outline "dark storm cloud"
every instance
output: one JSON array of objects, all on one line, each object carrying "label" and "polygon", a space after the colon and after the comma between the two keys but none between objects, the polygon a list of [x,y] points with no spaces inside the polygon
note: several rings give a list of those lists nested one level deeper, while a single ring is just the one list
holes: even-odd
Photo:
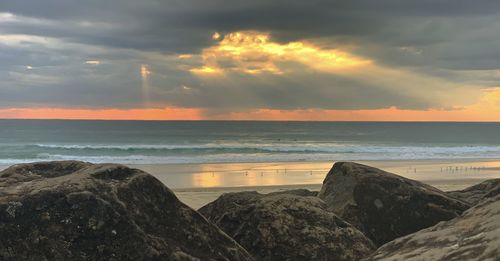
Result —
[{"label": "dark storm cloud", "polygon": [[[293,0],[267,1],[263,0],[249,1],[204,1],[200,0],[168,1],[103,1],[49,0],[45,1],[17,0],[4,2],[0,10],[26,16],[55,21],[55,24],[44,24],[3,26],[1,30],[13,33],[18,31],[65,38],[84,43],[101,44],[114,47],[161,50],[167,52],[195,52],[211,43],[206,35],[216,31],[227,32],[242,30],[257,30],[270,31],[278,40],[287,41],[305,38],[326,37],[348,37],[352,41],[368,41],[392,46],[409,45],[422,46],[451,40],[471,29],[492,23],[500,10],[500,1],[398,1],[394,0],[372,1],[304,1]],[[95,26],[79,26],[75,23],[84,21],[94,23]]]},{"label": "dark storm cloud", "polygon": [[[184,107],[226,108],[232,110],[264,107],[289,109],[298,108],[369,109],[396,106],[402,108],[422,109],[438,107],[445,102],[433,98],[433,90],[454,92],[457,84],[466,83],[478,89],[487,86],[494,86],[498,76],[482,72],[500,68],[500,1],[435,0],[411,1],[392,0],[372,1],[310,1],[286,0],[225,1],[181,0],[177,1],[97,0],[86,1],[68,0],[16,0],[0,2],[0,12],[12,14],[16,17],[0,17],[0,35],[29,35],[56,39],[56,43],[43,43],[43,39],[12,44],[0,42],[0,107],[28,106],[141,107],[146,98],[155,106],[174,105]],[[304,71],[289,76],[271,75],[258,76],[234,74],[220,82],[200,79],[188,72],[185,68],[201,66],[200,61],[184,61],[181,65],[160,55],[198,54],[205,48],[214,44],[210,37],[214,32],[228,33],[243,30],[253,30],[269,32],[274,40],[282,43],[306,39],[326,48],[347,47],[353,53],[394,69],[405,68],[421,75],[455,83],[443,89],[397,82],[391,86],[375,83],[359,77],[351,78],[333,74]],[[137,70],[142,64],[149,64],[153,73],[149,80],[149,97],[144,97],[144,84]],[[232,60],[219,60],[220,68],[232,68],[236,66]],[[86,60],[100,60],[102,64],[95,66],[85,64]]]}]

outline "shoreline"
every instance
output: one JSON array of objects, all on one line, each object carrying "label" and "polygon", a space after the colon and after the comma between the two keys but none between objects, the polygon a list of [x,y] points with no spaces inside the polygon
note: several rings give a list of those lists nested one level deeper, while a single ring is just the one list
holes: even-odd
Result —
[{"label": "shoreline", "polygon": [[[333,165],[334,161],[324,161],[312,162],[276,162],[254,163],[219,163],[187,164],[183,163],[177,164],[131,164],[127,166],[141,169],[154,175],[172,189],[215,188],[292,185],[321,184],[325,176]],[[492,159],[444,160],[435,159],[431,160],[401,160],[379,161],[353,161],[371,166],[409,178],[427,182],[440,180],[444,181],[459,180],[482,180],[500,177],[500,159]],[[447,168],[454,168],[448,171]]]},{"label": "shoreline", "polygon": [[[250,187],[304,185],[321,184],[326,175],[335,162],[336,161],[302,161],[280,162],[241,162],[219,163],[176,163],[154,164],[123,164],[130,167],[140,169],[153,175],[170,188],[177,190],[219,188],[237,188]],[[443,160],[439,159],[423,160],[384,160],[352,161],[362,164],[371,166],[409,178],[425,182],[431,182],[459,180],[483,180],[491,178],[500,178],[500,159],[482,158],[484,159],[449,159]],[[3,163],[0,167],[0,171],[10,166]]]},{"label": "shoreline", "polygon": [[[132,165],[132,167],[139,168],[152,174],[172,189],[172,190],[181,201],[192,208],[197,209],[215,200],[224,193],[247,191],[256,191],[263,194],[292,189],[307,189],[311,191],[320,191],[323,181],[334,162],[283,162],[261,163],[221,163],[199,164],[180,164],[164,166],[152,165]],[[444,191],[460,190],[479,183],[487,179],[500,178],[500,159],[482,159],[480,160],[438,160],[356,161],[356,162],[378,168],[396,174],[425,183]],[[173,185],[176,179],[184,179],[187,183]],[[451,166],[460,169],[457,171],[441,170]],[[305,168],[314,168],[318,170],[308,174]],[[183,174],[164,174],[170,171],[179,171]],[[464,170],[472,167],[478,170]],[[288,170],[286,174],[282,172],[284,168]],[[246,175],[241,172],[250,170]],[[275,172],[277,168],[282,171]]]},{"label": "shoreline", "polygon": [[[130,164],[126,166],[140,169],[153,175],[173,191],[180,200],[192,208],[196,209],[216,199],[223,193],[245,191],[255,191],[266,194],[272,192],[301,188],[319,192],[323,181],[334,162],[317,161],[319,162],[277,162],[255,163],[222,163],[188,164],[183,163],[173,164]],[[460,190],[488,179],[500,178],[500,159],[470,159],[464,160],[450,159],[446,160],[434,159],[432,160],[401,160],[379,161],[354,161],[356,162],[378,168],[398,175],[425,183],[444,191]],[[0,165],[0,171],[8,166]]]}]

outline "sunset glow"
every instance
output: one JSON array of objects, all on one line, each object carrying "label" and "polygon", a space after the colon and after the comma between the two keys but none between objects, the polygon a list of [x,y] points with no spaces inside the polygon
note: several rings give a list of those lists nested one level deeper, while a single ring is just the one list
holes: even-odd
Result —
[{"label": "sunset glow", "polygon": [[108,0],[104,1],[26,0],[0,0],[0,207],[1,231],[0,259],[121,260],[220,260],[497,260],[500,256],[500,135],[500,1],[412,0],[347,1],[261,0],[242,1],[164,0]]},{"label": "sunset glow", "polygon": [[[123,119],[291,120],[360,121],[500,121],[500,66],[495,45],[498,25],[487,17],[470,14],[471,23],[464,21],[462,15],[437,18],[421,10],[419,15],[406,14],[407,8],[380,9],[382,16],[365,13],[349,5],[339,8],[332,6],[321,8],[311,3],[303,3],[304,8],[291,8],[282,25],[274,19],[283,12],[268,8],[268,3],[252,3],[238,7],[228,4],[228,9],[219,13],[203,7],[199,10],[201,17],[215,19],[197,20],[190,7],[171,6],[173,11],[159,17],[153,6],[139,4],[152,19],[173,19],[167,23],[155,25],[146,22],[135,9],[121,11],[135,15],[112,18],[95,13],[79,16],[67,9],[68,19],[12,9],[0,10],[1,31],[0,35],[2,64],[0,71],[0,118]],[[229,14],[241,8],[248,16]],[[322,10],[331,10],[332,14],[325,15]],[[261,16],[257,10],[273,16]]]},{"label": "sunset glow", "polygon": [[190,108],[168,107],[161,109],[84,109],[58,108],[18,108],[0,109],[0,117],[10,119],[21,119],[25,118],[36,119],[78,119],[121,120],[268,120],[325,121],[498,121],[500,116],[500,89],[486,90],[482,99],[476,104],[467,107],[450,110],[404,110],[393,107],[384,109],[366,110],[335,110],[313,109],[291,110],[261,109],[239,112],[211,115],[201,108]]},{"label": "sunset glow", "polygon": [[167,107],[162,109],[104,109],[52,108],[18,108],[0,109],[0,117],[8,119],[84,119],[107,120],[198,120],[202,119],[201,111],[198,109],[192,109]]}]

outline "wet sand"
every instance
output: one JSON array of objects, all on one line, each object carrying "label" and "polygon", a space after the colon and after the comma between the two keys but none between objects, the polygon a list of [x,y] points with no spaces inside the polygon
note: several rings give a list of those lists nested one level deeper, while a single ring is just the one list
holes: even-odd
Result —
[{"label": "wet sand", "polygon": [[[172,189],[230,187],[267,186],[313,184],[321,184],[325,176],[333,164],[333,162],[290,162],[268,163],[230,163],[208,164],[173,164],[141,165],[129,165],[148,172],[154,175]],[[443,185],[454,180],[482,180],[500,177],[500,160],[416,160],[412,161],[357,161],[357,162],[379,168],[409,178],[426,182],[438,182]]]},{"label": "wet sand", "polygon": [[[304,188],[317,191],[321,188],[321,184],[332,165],[333,162],[287,162],[265,163],[229,163],[207,164],[181,164],[129,165],[133,167],[141,169],[152,174],[174,191],[181,201],[196,209],[214,200],[223,193],[254,190],[263,193],[299,188]],[[475,160],[428,160],[372,161],[357,161],[357,162],[375,167],[409,178],[424,182],[445,191],[458,190],[491,178],[500,178],[500,160],[485,159]],[[0,166],[1,170],[8,166]]]},{"label": "wet sand", "polygon": [[[173,190],[181,201],[196,209],[214,200],[223,193],[243,191],[256,191],[264,193],[300,188],[319,191],[323,180],[334,162],[288,162],[284,163],[234,163],[212,164],[181,164],[159,165],[133,165],[154,175]],[[445,191],[458,190],[478,183],[484,180],[494,178],[500,178],[500,160],[426,160],[404,161],[357,161],[360,163],[372,166],[409,178],[424,182]]]}]

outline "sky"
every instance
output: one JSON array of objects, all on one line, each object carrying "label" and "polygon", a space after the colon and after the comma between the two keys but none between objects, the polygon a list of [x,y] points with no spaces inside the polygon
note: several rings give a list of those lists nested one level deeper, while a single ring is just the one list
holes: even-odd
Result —
[{"label": "sky", "polygon": [[333,121],[500,121],[500,1],[471,0],[379,0],[340,1],[256,0],[251,1],[199,0],[0,0],[0,118],[116,119],[169,120],[310,120]]}]

